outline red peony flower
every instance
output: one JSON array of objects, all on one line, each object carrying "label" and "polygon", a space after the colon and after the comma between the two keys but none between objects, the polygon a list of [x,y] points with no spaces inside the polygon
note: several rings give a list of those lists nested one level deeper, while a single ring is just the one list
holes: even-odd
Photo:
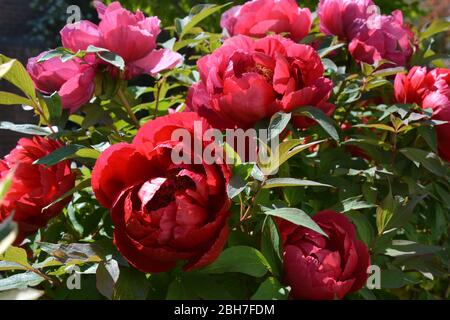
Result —
[{"label": "red peony flower", "polygon": [[361,26],[374,14],[373,9],[374,4],[372,0],[320,0],[318,7],[318,16],[320,20],[320,30],[327,35],[336,35],[342,39],[352,39]]},{"label": "red peony flower", "polygon": [[367,247],[360,241],[356,239],[355,229],[347,217],[343,214],[328,210],[317,213],[313,219],[329,237],[327,238],[316,232],[306,228],[297,226],[284,220],[278,220],[284,248],[284,276],[286,284],[292,286],[291,294],[294,299],[328,300],[337,298],[341,299],[348,293],[355,292],[363,287],[367,279],[367,269],[370,264],[370,257]]},{"label": "red peony flower", "polygon": [[370,23],[367,21],[363,24],[351,41],[349,45],[349,51],[353,57],[358,62],[364,62],[372,65],[384,60],[391,61],[386,66],[391,65],[404,66],[408,64],[414,50],[414,35],[408,26],[404,25],[402,11],[396,10],[390,15],[380,15],[370,21]]},{"label": "red peony flower", "polygon": [[[319,56],[311,46],[299,44],[279,36],[270,36],[256,40],[246,36],[236,36],[225,41],[223,45],[211,54],[201,58],[197,63],[201,78],[200,82],[191,87],[187,99],[188,110],[195,111],[207,119],[215,128],[249,128],[254,126],[258,121],[271,116],[278,111],[290,112],[298,107],[310,105],[318,107],[330,115],[334,110],[334,106],[326,101],[330,97],[332,89],[332,82],[323,76],[324,69]],[[300,117],[296,123],[300,128],[313,124]]]},{"label": "red peony flower", "polygon": [[288,37],[297,42],[304,38],[309,33],[312,23],[311,13],[309,9],[303,9],[298,6],[295,0],[254,0],[247,2],[243,5],[233,7],[224,13],[221,20],[221,26],[230,36],[243,35],[260,38],[270,34],[268,33],[282,34],[286,33]]},{"label": "red peony flower", "polygon": [[[88,21],[82,21],[64,27],[60,32],[63,45],[73,51],[86,50],[89,45],[92,45],[106,49],[121,56],[124,60],[126,65],[125,77],[129,79],[145,73],[153,76],[160,72],[175,67],[181,60],[181,55],[168,49],[156,49],[157,43],[157,37],[161,31],[160,26],[160,20],[156,17],[147,17],[140,11],[133,13],[123,8],[120,3],[116,1],[106,6],[100,1],[94,1],[101,21],[98,26]],[[113,74],[117,73],[117,69],[111,69]]]},{"label": "red peony flower", "polygon": [[88,64],[77,58],[64,62],[63,63],[58,56],[42,62],[37,61],[48,52],[43,52],[39,56],[28,59],[27,70],[35,85],[36,89],[45,94],[52,94],[57,91],[61,98],[62,108],[71,110],[69,112],[74,112],[80,107],[90,101],[94,93],[95,87],[94,79],[95,77],[95,67]]},{"label": "red peony flower", "polygon": [[[114,241],[122,255],[136,268],[145,272],[163,272],[175,267],[176,263],[182,260],[186,260],[185,270],[201,267],[214,261],[220,253],[226,241],[228,233],[229,201],[226,188],[231,172],[226,164],[211,164],[201,161],[196,164],[176,164],[171,156],[179,141],[171,138],[175,130],[181,129],[201,140],[198,135],[211,128],[207,122],[196,114],[188,112],[171,114],[151,121],[141,128],[132,144],[120,143],[112,146],[103,153],[95,165],[92,176],[92,185],[98,201],[110,210],[114,226]],[[201,124],[202,132],[194,133],[194,126]],[[211,142],[200,140],[204,147],[210,146]],[[192,158],[198,156],[193,145]]]},{"label": "red peony flower", "polygon": [[16,148],[12,150],[10,154],[0,161],[0,180],[5,179],[12,169],[14,171],[12,183],[7,193],[3,199],[0,199],[0,222],[9,216],[14,213],[13,219],[18,223],[19,229],[19,235],[15,243],[20,243],[25,237],[35,232],[40,228],[46,225],[49,220],[59,214],[63,208],[70,200],[69,198],[59,202],[46,209],[45,208],[74,187],[75,183],[75,174],[70,170],[70,161],[63,161],[53,166],[49,166],[32,164],[37,160],[62,147],[61,143],[57,141],[36,136],[31,139],[24,138],[20,139]]},{"label": "red peony flower", "polygon": [[400,103],[416,103],[424,109],[432,109],[433,113],[432,118],[436,120],[445,121],[449,123],[441,124],[436,126],[438,142],[438,150],[441,157],[447,161],[450,161],[450,74],[450,69],[440,68],[427,72],[426,67],[416,67],[411,68],[408,74],[400,74],[396,75],[394,86],[395,96],[396,101]]}]

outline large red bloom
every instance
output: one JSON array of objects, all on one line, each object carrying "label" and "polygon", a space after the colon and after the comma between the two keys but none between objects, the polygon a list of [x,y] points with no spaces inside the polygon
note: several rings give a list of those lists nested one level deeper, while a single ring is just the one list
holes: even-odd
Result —
[{"label": "large red bloom", "polygon": [[14,220],[18,223],[19,229],[19,235],[16,241],[18,244],[27,236],[35,232],[40,228],[46,225],[49,219],[59,214],[70,199],[63,200],[44,210],[49,205],[73,188],[75,183],[75,174],[71,172],[69,161],[63,161],[53,166],[49,166],[32,164],[37,160],[60,148],[63,145],[57,141],[36,136],[31,139],[23,138],[19,140],[18,144],[4,160],[0,160],[0,180],[5,179],[11,170],[13,170],[13,178],[11,186],[4,198],[0,200],[0,222],[10,215],[14,213]]},{"label": "large red bloom", "polygon": [[[334,106],[326,101],[331,96],[332,82],[323,76],[324,68],[318,55],[311,46],[298,44],[290,40],[277,36],[269,36],[256,40],[246,36],[236,36],[225,41],[223,45],[211,54],[201,58],[197,63],[201,78],[200,82],[191,87],[188,95],[187,104],[189,110],[197,111],[200,115],[208,119],[215,128],[246,128],[253,127],[258,121],[271,116],[278,111],[290,112],[298,107],[310,105],[316,106],[329,114],[334,111]],[[301,127],[312,124],[302,120],[296,123]]]},{"label": "large red bloom", "polygon": [[[114,241],[122,255],[136,268],[145,272],[163,272],[172,268],[181,260],[188,261],[184,268],[188,270],[206,265],[215,260],[220,253],[226,241],[228,233],[229,200],[225,189],[230,177],[228,165],[202,162],[198,164],[176,164],[170,156],[180,141],[171,139],[173,132],[179,128],[197,137],[210,127],[206,121],[194,113],[175,113],[149,122],[140,129],[132,144],[121,143],[114,145],[105,151],[98,160],[92,173],[92,185],[98,201],[110,210],[114,225]],[[194,133],[194,125],[201,125],[202,132]],[[202,141],[204,148],[212,142]],[[192,157],[197,155],[192,149]]]},{"label": "large red bloom", "polygon": [[243,5],[233,7],[223,14],[221,20],[221,27],[227,31],[229,36],[244,35],[261,38],[270,33],[281,34],[285,34],[290,38],[296,42],[301,40],[309,33],[312,23],[311,13],[309,9],[303,9],[299,7],[295,0],[255,0],[247,2]]},{"label": "large red bloom", "polygon": [[436,120],[449,122],[436,126],[438,142],[438,150],[441,157],[447,161],[450,161],[450,69],[440,68],[427,72],[426,67],[416,67],[411,68],[408,74],[397,74],[394,85],[396,101],[402,103],[415,103],[426,109],[432,109],[433,113],[432,118]]},{"label": "large red bloom", "polygon": [[284,271],[285,282],[292,287],[291,294],[294,299],[329,300],[336,298],[342,299],[347,293],[354,292],[362,288],[367,279],[367,269],[370,264],[370,257],[367,247],[360,241],[356,239],[356,233],[354,227],[345,215],[332,211],[323,211],[316,214],[313,219],[329,237],[327,238],[312,230],[297,226],[284,220],[279,220],[279,226],[284,248]]}]

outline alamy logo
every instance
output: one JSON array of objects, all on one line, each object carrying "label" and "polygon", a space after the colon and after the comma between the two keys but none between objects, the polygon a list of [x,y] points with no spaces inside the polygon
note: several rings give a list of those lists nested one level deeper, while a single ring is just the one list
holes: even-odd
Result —
[{"label": "alamy logo", "polygon": [[66,21],[68,25],[76,23],[80,21],[81,21],[81,10],[79,6],[75,5],[69,5],[71,6],[67,7],[66,13],[69,15]]},{"label": "alamy logo", "polygon": [[180,127],[172,132],[171,141],[180,141],[172,150],[171,159],[176,164],[234,164],[234,159],[231,155],[226,155],[222,146],[226,143],[246,162],[257,162],[263,165],[271,162],[271,154],[279,148],[279,141],[278,136],[272,137],[269,129],[250,129],[246,130],[240,129],[226,129],[224,136],[220,130],[211,128],[203,131],[202,121],[194,121],[194,132]]}]

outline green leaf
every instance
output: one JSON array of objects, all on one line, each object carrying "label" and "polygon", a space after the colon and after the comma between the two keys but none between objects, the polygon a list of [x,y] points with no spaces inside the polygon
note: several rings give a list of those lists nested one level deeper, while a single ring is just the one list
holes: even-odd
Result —
[{"label": "green leaf", "polygon": [[14,170],[11,170],[0,182],[0,201],[2,200],[5,195],[6,195],[10,188],[12,183],[14,172]]},{"label": "green leaf", "polygon": [[227,187],[227,193],[229,198],[232,199],[240,194],[245,188],[247,184],[247,182],[239,175],[233,175]]},{"label": "green leaf", "polygon": [[375,236],[373,228],[369,220],[366,215],[356,211],[352,211],[347,214],[355,225],[358,234],[360,239],[367,245],[371,245],[373,237]]},{"label": "green leaf", "polygon": [[116,284],[114,287],[113,294],[112,296],[113,300],[145,300],[148,294],[149,290],[149,284],[145,276],[145,274],[134,269],[128,268],[122,268],[120,271],[120,275]]},{"label": "green leaf", "polygon": [[55,244],[43,242],[39,242],[38,244],[41,249],[51,255],[55,257],[59,260],[67,264],[79,264],[89,262],[100,262],[106,260],[106,256],[110,254],[113,250],[110,242],[105,240],[106,241],[98,241],[94,243],[82,243],[60,244]]},{"label": "green leaf", "polygon": [[68,50],[64,48],[60,47],[55,49],[54,49],[47,52],[40,57],[37,61],[39,63],[49,60],[55,57],[60,57],[64,54],[68,54]]},{"label": "green leaf", "polygon": [[36,300],[43,296],[45,292],[43,291],[29,288],[27,289],[15,289],[4,291],[0,293],[0,300]]},{"label": "green leaf", "polygon": [[362,196],[355,196],[357,197],[353,197],[343,200],[340,205],[339,207],[338,205],[337,211],[344,213],[350,211],[354,210],[358,210],[376,207],[376,205],[367,202],[363,200],[361,200]]},{"label": "green leaf", "polygon": [[321,58],[323,58],[334,51],[344,46],[346,44],[344,43],[339,43],[339,44],[332,46],[328,47],[318,50],[318,53]]},{"label": "green leaf", "polygon": [[175,24],[176,22],[177,31],[180,35],[180,40],[195,27],[199,23],[206,18],[215,13],[232,4],[232,1],[223,5],[207,4],[200,4],[193,7],[192,8],[189,15],[182,19],[176,19]]},{"label": "green leaf", "polygon": [[436,153],[438,145],[437,140],[436,129],[430,126],[421,126],[417,128],[418,132],[423,138],[428,145],[432,150],[432,151]]},{"label": "green leaf", "polygon": [[0,260],[12,262],[16,263],[22,266],[29,267],[28,259],[26,251],[22,248],[11,246],[6,251],[0,259]]},{"label": "green leaf", "polygon": [[45,211],[46,210],[57,203],[69,197],[75,193],[75,192],[80,191],[91,186],[91,179],[86,179],[77,184],[76,186],[67,192],[51,203],[42,209],[42,211]]},{"label": "green leaf", "polygon": [[113,296],[114,288],[119,278],[120,272],[119,266],[117,261],[113,259],[107,260],[109,261],[99,263],[96,272],[96,285],[98,290],[102,295],[111,300]]},{"label": "green leaf", "polygon": [[381,130],[388,131],[395,133],[396,132],[395,129],[387,125],[383,124],[357,124],[359,125],[355,125],[352,127],[358,128],[362,127],[363,128],[373,128]]},{"label": "green leaf", "polygon": [[[168,293],[170,298],[173,299],[177,294],[178,289],[178,294],[185,295],[189,298],[192,298],[194,295],[201,299],[210,300],[229,300],[234,299],[230,293],[224,285],[215,280],[215,276],[202,273],[194,272],[190,272],[182,275],[180,283],[174,285]],[[181,286],[186,289],[184,293],[179,291]]]},{"label": "green leaf", "polygon": [[15,289],[24,289],[28,287],[32,287],[38,285],[46,279],[33,272],[28,271],[24,273],[16,274],[6,278],[0,279],[0,291],[3,291]]},{"label": "green leaf", "polygon": [[381,235],[386,228],[389,222],[394,215],[398,209],[400,205],[397,200],[397,199],[392,196],[392,193],[390,189],[389,193],[383,201],[381,205],[377,207],[376,214],[376,223],[379,235]]},{"label": "green leaf", "polygon": [[0,105],[30,105],[33,103],[29,99],[22,97],[12,93],[0,91]]},{"label": "green leaf", "polygon": [[58,122],[62,115],[62,104],[61,99],[57,91],[50,96],[48,96],[44,97],[44,99],[45,103],[43,107],[45,112],[47,113],[49,118],[49,122],[54,124],[58,123]]},{"label": "green leaf", "polygon": [[13,131],[25,134],[34,135],[46,136],[51,134],[52,133],[49,128],[45,127],[41,127],[31,124],[15,124],[10,122],[4,121],[0,121],[0,129]]},{"label": "green leaf", "polygon": [[418,149],[412,148],[404,148],[399,151],[409,159],[417,164],[418,162],[422,165],[428,170],[438,176],[442,177],[446,177],[447,173],[447,169],[441,159],[434,153]]},{"label": "green leaf", "polygon": [[316,107],[308,106],[304,106],[306,107],[301,107],[295,110],[294,113],[295,116],[306,116],[316,121],[334,140],[339,141],[339,135],[336,129],[335,124],[324,112]]},{"label": "green leaf", "polygon": [[412,241],[406,240],[393,240],[392,245],[388,248],[386,248],[384,254],[393,257],[403,257],[407,256],[407,257],[424,255],[435,254],[443,249],[437,246],[432,246],[420,244]]},{"label": "green leaf", "polygon": [[412,216],[414,210],[417,205],[423,201],[423,199],[427,197],[427,193],[423,195],[414,195],[410,197],[411,198],[404,201],[404,202],[397,206],[393,216],[388,222],[385,229],[398,228],[404,226],[409,220]]},{"label": "green leaf", "polygon": [[450,21],[440,20],[433,20],[433,21],[430,25],[425,31],[420,34],[420,40],[422,41],[426,39],[431,37],[436,34],[444,31],[448,31],[450,28]]},{"label": "green leaf", "polygon": [[287,300],[289,295],[289,290],[285,286],[281,285],[277,279],[272,277],[269,277],[260,285],[258,289],[255,293],[251,298],[253,300]]},{"label": "green leaf", "polygon": [[233,246],[223,251],[222,253],[216,261],[210,265],[202,269],[201,272],[212,274],[233,273],[231,272],[243,273],[255,277],[262,277],[269,271],[270,267],[267,261],[261,253],[255,248],[244,246]]},{"label": "green leaf", "polygon": [[377,71],[372,74],[373,76],[382,77],[386,77],[394,75],[405,72],[405,68],[403,67],[395,67],[393,68],[388,68]]},{"label": "green leaf", "polygon": [[6,291],[0,293],[0,300],[36,300],[40,298],[40,297],[44,295],[44,291],[29,288],[27,289],[14,289]]},{"label": "green leaf", "polygon": [[395,269],[392,269],[388,270],[381,270],[380,278],[381,280],[381,288],[386,289],[393,289],[400,288],[408,284],[412,284],[412,283],[405,275],[402,271]]},{"label": "green leaf", "polygon": [[86,158],[97,159],[100,154],[97,150],[80,145],[67,145],[62,147],[58,149],[46,156],[35,161],[34,164],[41,164],[45,165],[49,167],[54,165],[60,162],[65,160],[79,157],[80,158]]},{"label": "green leaf", "polygon": [[277,208],[279,209],[268,210],[264,210],[263,213],[267,215],[278,217],[293,223],[297,225],[305,227],[317,232],[318,233],[327,237],[329,237],[305,212],[297,208]]},{"label": "green leaf", "polygon": [[282,255],[281,250],[282,252],[281,245],[280,236],[278,228],[276,224],[271,217],[267,217],[264,223],[262,232],[261,245],[261,251],[267,260],[271,267],[273,275],[278,277],[281,275]]},{"label": "green leaf", "polygon": [[86,52],[91,53],[95,53],[99,58],[123,71],[125,70],[125,62],[123,58],[119,55],[112,52],[108,50],[103,48],[99,48],[92,45],[88,45],[90,46],[87,48]]},{"label": "green leaf", "polygon": [[36,98],[36,94],[33,82],[26,70],[24,66],[18,61],[14,59],[11,59],[1,54],[0,55],[0,79],[5,79],[18,88],[29,98],[35,100]]},{"label": "green leaf", "polygon": [[13,214],[10,215],[10,216],[6,218],[3,222],[0,223],[0,254],[3,254],[8,248],[15,240],[18,234],[18,228],[17,223],[13,221]]},{"label": "green leaf", "polygon": [[263,186],[264,189],[267,189],[279,187],[288,187],[297,186],[308,187],[312,186],[325,187],[332,187],[333,189],[333,186],[327,184],[323,184],[318,182],[307,180],[291,178],[273,178],[266,181]]},{"label": "green leaf", "polygon": [[175,278],[170,284],[168,288],[166,299],[169,300],[187,300],[192,299],[198,297],[193,297],[193,294],[191,289],[186,287],[182,281],[182,278]]},{"label": "green leaf", "polygon": [[282,133],[289,123],[291,119],[291,113],[277,112],[271,118],[269,126],[269,133],[268,140],[270,140],[278,136]]},{"label": "green leaf", "polygon": [[326,140],[321,140],[306,144],[304,144],[304,141],[299,139],[293,139],[281,143],[275,151],[270,155],[268,163],[263,163],[259,159],[258,165],[262,172],[265,176],[269,176],[275,174],[278,169],[281,165],[292,157],[304,150],[321,143]]}]

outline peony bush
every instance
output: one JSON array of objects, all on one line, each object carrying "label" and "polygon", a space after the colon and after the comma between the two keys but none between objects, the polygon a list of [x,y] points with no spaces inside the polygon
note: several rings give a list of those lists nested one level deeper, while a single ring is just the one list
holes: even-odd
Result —
[{"label": "peony bush", "polygon": [[[400,10],[382,15],[373,0],[319,0],[315,13],[293,0],[253,0],[237,6],[208,4],[194,6],[188,15],[164,26],[158,17],[125,9],[118,1],[107,4],[94,0],[99,22],[83,20],[65,26],[60,32],[61,46],[30,58],[25,68],[19,61],[0,54],[0,79],[17,87],[15,92],[0,91],[0,105],[20,105],[36,114],[36,124],[17,124],[1,120],[0,128],[27,134],[0,162],[0,297],[20,293],[33,298],[52,299],[225,299],[287,300],[380,299],[448,299],[448,249],[450,194],[450,73],[447,56],[436,52],[434,36],[450,30],[448,21],[431,21],[423,26],[408,24]],[[201,27],[207,17],[220,14],[220,35]]]}]

